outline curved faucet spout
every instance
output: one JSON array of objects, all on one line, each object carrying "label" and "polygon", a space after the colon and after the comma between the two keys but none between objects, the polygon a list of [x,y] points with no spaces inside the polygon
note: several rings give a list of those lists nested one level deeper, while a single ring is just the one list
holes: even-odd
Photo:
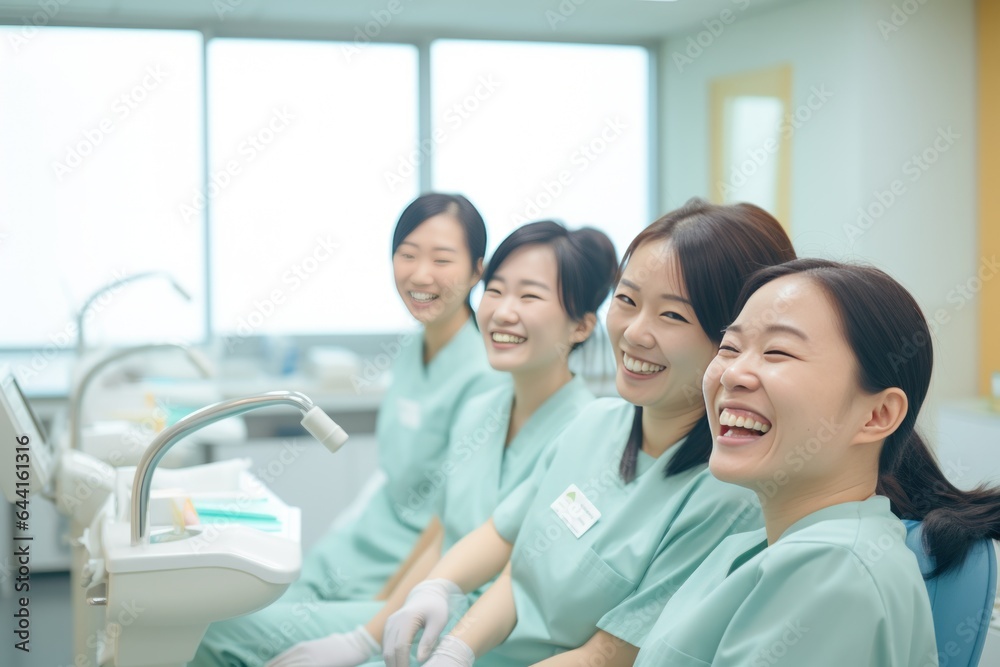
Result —
[{"label": "curved faucet spout", "polygon": [[154,470],[167,451],[176,443],[191,433],[220,420],[254,410],[284,404],[294,405],[303,413],[302,424],[310,433],[333,452],[347,441],[347,434],[303,393],[289,391],[275,391],[262,394],[222,401],[191,413],[157,435],[144,452],[137,468],[133,482],[130,517],[131,521],[131,542],[134,547],[147,541],[147,519],[152,478]]}]

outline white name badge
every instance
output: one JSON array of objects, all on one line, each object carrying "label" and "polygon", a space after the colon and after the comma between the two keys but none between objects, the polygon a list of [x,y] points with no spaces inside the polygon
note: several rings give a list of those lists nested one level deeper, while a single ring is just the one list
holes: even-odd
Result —
[{"label": "white name badge", "polygon": [[399,398],[397,402],[398,418],[400,423],[404,426],[411,429],[416,429],[420,428],[421,422],[421,405],[416,401],[403,398]]},{"label": "white name badge", "polygon": [[551,508],[577,538],[581,537],[585,533],[599,520],[601,514],[576,485],[572,484],[551,504]]}]

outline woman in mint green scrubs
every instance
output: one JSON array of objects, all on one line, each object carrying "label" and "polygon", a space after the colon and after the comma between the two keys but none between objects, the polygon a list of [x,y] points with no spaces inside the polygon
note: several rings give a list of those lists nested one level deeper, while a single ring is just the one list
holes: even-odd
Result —
[{"label": "woman in mint green scrubs", "polygon": [[[617,364],[616,385],[622,399],[602,399],[591,406],[563,433],[529,480],[497,508],[491,520],[458,543],[430,574],[430,581],[445,580],[468,592],[503,568],[503,573],[439,643],[426,665],[531,665],[630,664],[666,601],[714,547],[730,534],[760,526],[760,509],[751,492],[717,482],[706,469],[711,439],[700,389],[704,369],[712,358],[744,281],[758,266],[773,265],[794,257],[791,244],[777,220],[752,205],[718,206],[697,200],[651,224],[628,248],[606,321]],[[405,648],[414,634],[400,631],[395,622],[411,618],[422,602],[412,598],[387,624],[383,656],[390,667],[410,664]],[[424,658],[431,641],[424,633]]]},{"label": "woman in mint green scrubs", "polygon": [[929,600],[916,559],[905,543],[906,531],[899,518],[925,520],[924,529],[938,574],[960,565],[970,545],[981,538],[1000,538],[1000,494],[995,488],[963,492],[948,482],[914,426],[929,385],[933,357],[930,333],[917,302],[896,281],[877,269],[808,259],[762,270],[750,280],[740,300],[742,309],[724,336],[718,355],[706,372],[704,391],[715,441],[709,467],[717,478],[755,491],[763,504],[765,528],[726,539],[670,600],[637,657],[637,667],[719,667],[784,664],[817,667],[925,667],[939,664]]},{"label": "woman in mint green scrubs", "polygon": [[[499,384],[504,377],[490,368],[469,301],[469,292],[481,278],[486,244],[486,227],[480,214],[464,196],[433,193],[416,198],[401,214],[392,239],[392,262],[396,289],[412,316],[422,325],[421,332],[400,336],[397,355],[391,364],[392,382],[384,397],[376,424],[380,467],[387,478],[356,518],[344,525],[336,525],[314,546],[304,560],[301,577],[269,610],[211,625],[191,665],[237,665],[245,651],[238,646],[247,637],[266,637],[273,645],[265,659],[290,643],[280,626],[308,615],[319,600],[373,600],[412,549],[433,515],[433,502],[410,508],[412,497],[422,494],[445,459],[449,430],[463,401]],[[281,605],[295,606],[282,614]]]}]

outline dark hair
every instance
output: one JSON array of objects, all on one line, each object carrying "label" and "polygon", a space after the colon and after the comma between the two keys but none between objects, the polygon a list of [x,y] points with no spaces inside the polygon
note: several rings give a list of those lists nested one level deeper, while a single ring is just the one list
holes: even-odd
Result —
[{"label": "dark hair", "polygon": [[[428,193],[418,197],[405,208],[397,221],[393,235],[391,255],[395,254],[401,244],[416,228],[429,219],[440,214],[450,215],[456,219],[464,230],[466,242],[471,261],[471,270],[475,272],[479,261],[485,257],[487,234],[485,223],[480,213],[467,198],[458,194]],[[471,303],[467,294],[465,301],[466,308],[472,313]]]},{"label": "dark hair", "polygon": [[[721,343],[724,328],[732,322],[733,306],[747,278],[762,267],[775,265],[795,258],[792,243],[778,221],[766,211],[752,204],[716,205],[694,197],[682,207],[665,215],[651,224],[634,239],[625,252],[618,273],[619,280],[630,258],[639,247],[649,242],[669,241],[680,266],[685,287],[695,313],[705,334],[715,343]],[[685,441],[670,461],[665,472],[668,477],[707,462],[712,448],[712,439],[706,414],[700,418],[688,433]],[[642,438],[642,406],[636,406],[633,428],[620,463],[620,474],[627,483],[635,478],[637,460]]]},{"label": "dark hair", "polygon": [[[513,252],[525,246],[540,245],[550,247],[555,254],[561,303],[568,316],[575,321],[580,320],[586,313],[595,313],[607,297],[616,278],[617,258],[613,244],[606,234],[596,229],[587,227],[571,231],[561,224],[550,219],[526,224],[513,231],[500,245],[493,254],[484,272],[483,283],[488,284],[498,269]],[[575,343],[573,350],[583,343]]]},{"label": "dark hair", "polygon": [[864,391],[874,394],[892,386],[901,389],[909,400],[907,412],[898,428],[885,439],[879,461],[877,493],[890,499],[892,511],[901,519],[922,520],[925,543],[934,559],[935,568],[927,578],[932,578],[961,565],[974,543],[985,538],[1000,539],[1000,490],[983,485],[971,491],[961,491],[947,480],[930,449],[915,429],[918,413],[928,391],[933,363],[933,352],[930,332],[919,305],[904,287],[884,272],[873,267],[845,264],[819,259],[803,259],[762,270],[751,278],[739,300],[740,307],[762,286],[780,277],[802,273],[817,284],[829,297],[838,313],[844,335],[856,358],[859,384]]}]

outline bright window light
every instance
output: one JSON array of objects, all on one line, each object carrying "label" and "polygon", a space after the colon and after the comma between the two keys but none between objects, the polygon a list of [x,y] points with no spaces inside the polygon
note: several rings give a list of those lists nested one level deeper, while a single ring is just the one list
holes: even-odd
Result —
[{"label": "bright window light", "polygon": [[39,27],[26,40],[21,26],[0,29],[0,90],[6,91],[0,109],[0,236],[0,305],[6,325],[0,328],[0,348],[72,349],[75,345],[75,316],[90,292],[119,278],[151,270],[166,270],[193,296],[190,302],[179,297],[165,280],[127,286],[98,302],[87,318],[86,340],[96,345],[170,339],[201,340],[204,330],[203,228],[200,213],[185,221],[179,215],[178,202],[202,180],[202,38],[198,32]]},{"label": "bright window light", "polygon": [[395,292],[390,259],[391,232],[400,212],[417,194],[417,170],[392,179],[397,163],[417,146],[417,58],[414,46],[369,44],[357,52],[331,42],[217,39],[210,42],[208,56],[211,253],[214,327],[217,334],[240,338],[255,335],[319,334],[394,331],[413,324]]}]

